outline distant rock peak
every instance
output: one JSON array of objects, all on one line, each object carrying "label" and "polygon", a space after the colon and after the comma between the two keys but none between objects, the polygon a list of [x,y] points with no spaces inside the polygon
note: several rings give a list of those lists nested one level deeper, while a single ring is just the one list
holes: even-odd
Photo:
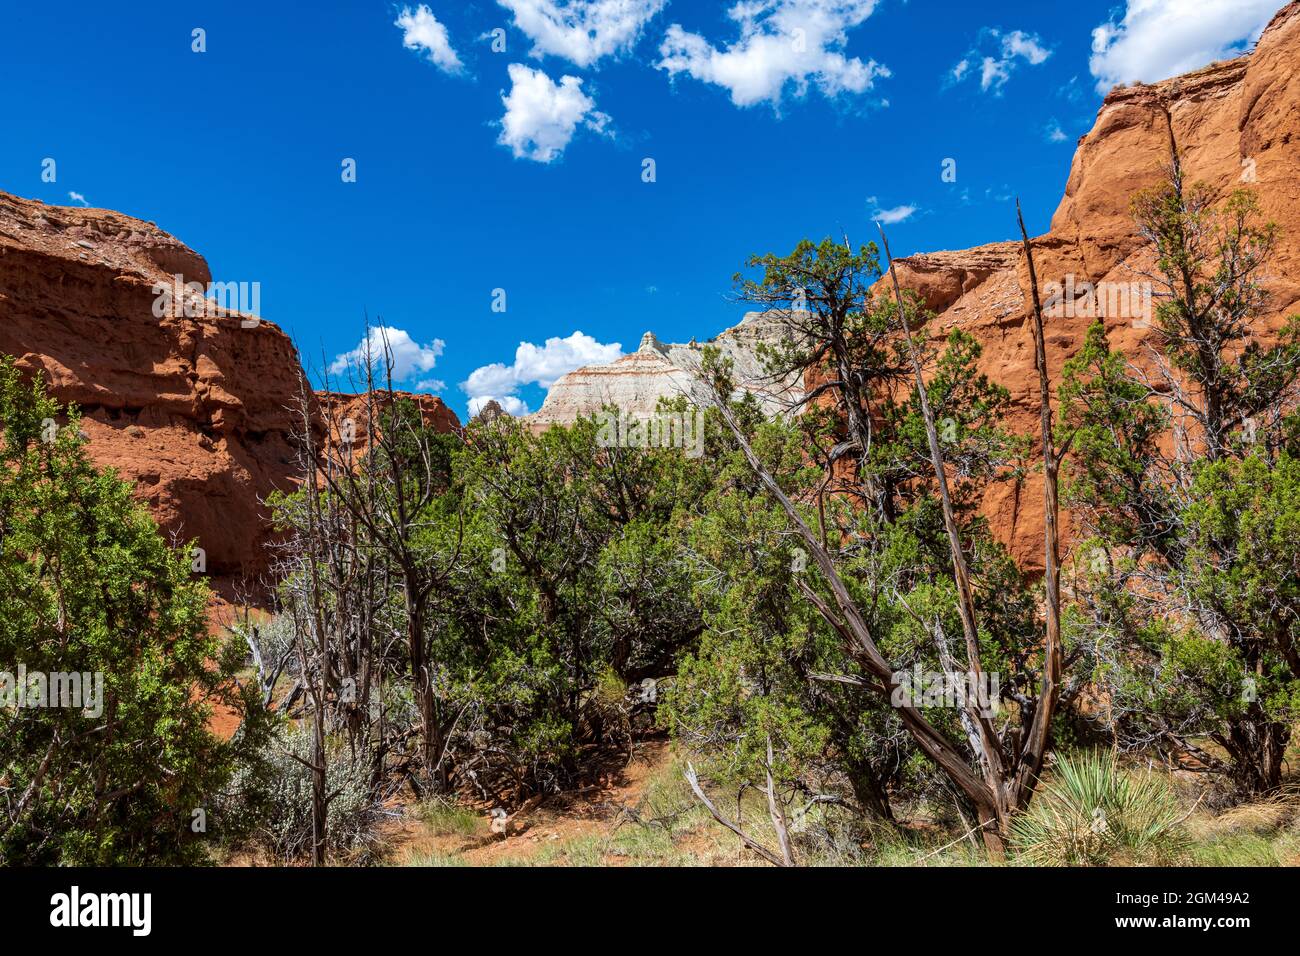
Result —
[{"label": "distant rock peak", "polygon": [[[531,429],[540,430],[555,424],[570,424],[580,418],[595,416],[611,406],[628,417],[648,417],[654,414],[661,398],[685,397],[696,406],[707,406],[713,402],[700,374],[704,349],[694,337],[685,344],[665,343],[651,331],[645,332],[636,351],[609,364],[585,366],[563,376],[552,385],[541,409],[524,419]],[[782,414],[803,397],[803,382],[796,376],[776,383],[770,379],[757,352],[760,343],[776,344],[786,335],[787,315],[779,310],[746,313],[740,323],[706,342],[731,361],[739,391],[755,394],[768,414]]]},{"label": "distant rock peak", "polygon": [[652,331],[648,331],[643,334],[640,344],[638,348],[638,352],[654,351],[663,354],[667,354],[667,347],[656,337]]}]

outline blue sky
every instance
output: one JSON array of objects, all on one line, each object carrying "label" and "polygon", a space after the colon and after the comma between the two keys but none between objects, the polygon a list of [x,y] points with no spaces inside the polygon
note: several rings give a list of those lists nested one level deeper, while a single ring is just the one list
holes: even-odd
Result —
[{"label": "blue sky", "polygon": [[[1015,194],[1021,197],[1031,231],[1044,232],[1063,190],[1075,141],[1092,126],[1103,88],[1114,81],[1160,79],[1244,48],[1282,0],[1159,0],[973,3],[944,0],[753,0],[737,5],[690,0],[484,0],[419,4],[192,2],[21,4],[6,1],[0,15],[0,84],[6,113],[0,132],[0,189],[60,205],[86,203],[154,221],[207,257],[216,280],[260,282],[262,315],[290,332],[316,373],[359,344],[365,315],[397,331],[405,385],[438,391],[461,416],[489,396],[536,411],[551,379],[576,365],[633,350],[646,329],[671,342],[710,337],[738,320],[744,309],[728,299],[733,274],[750,252],[788,251],[800,237],[847,233],[855,243],[873,238],[872,215],[887,217],[896,253],[963,247],[1012,237]],[[57,161],[55,182],[41,180],[46,157]],[[344,182],[343,162],[355,159],[356,182]],[[943,180],[946,159],[955,160],[956,180]],[[642,181],[647,158],[654,161],[654,182]]]}]

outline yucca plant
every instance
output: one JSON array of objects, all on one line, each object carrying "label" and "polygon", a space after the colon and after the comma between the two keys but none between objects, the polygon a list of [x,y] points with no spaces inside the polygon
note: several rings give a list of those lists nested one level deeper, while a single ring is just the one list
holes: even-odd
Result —
[{"label": "yucca plant", "polygon": [[1188,842],[1177,797],[1168,782],[1153,773],[1129,771],[1119,767],[1113,754],[1085,753],[1061,759],[1051,778],[1044,782],[1029,808],[1012,822],[1012,843],[1018,862],[1043,866],[1148,865],[1174,862],[1185,850]]}]

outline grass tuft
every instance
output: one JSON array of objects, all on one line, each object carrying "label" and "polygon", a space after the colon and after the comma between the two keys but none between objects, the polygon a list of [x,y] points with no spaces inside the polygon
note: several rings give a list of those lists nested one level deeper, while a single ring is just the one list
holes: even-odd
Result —
[{"label": "grass tuft", "polygon": [[454,836],[469,838],[476,836],[484,829],[482,817],[472,810],[445,800],[436,799],[421,804],[416,812],[418,817],[436,836]]}]

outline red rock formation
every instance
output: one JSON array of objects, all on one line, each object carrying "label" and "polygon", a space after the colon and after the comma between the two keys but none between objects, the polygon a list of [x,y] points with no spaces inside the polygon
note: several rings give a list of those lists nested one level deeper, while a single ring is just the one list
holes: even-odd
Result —
[{"label": "red rock formation", "polygon": [[[356,456],[364,455],[368,447],[369,423],[373,413],[375,429],[378,430],[388,399],[388,392],[376,391],[373,406],[366,395],[323,392],[316,393],[323,417],[327,418],[332,441],[337,443],[344,439],[343,432],[347,432]],[[459,418],[439,397],[423,394],[394,391],[391,399],[413,401],[420,409],[423,422],[438,432],[447,433],[460,429]]]},{"label": "red rock formation", "polygon": [[[0,353],[13,354],[24,371],[45,374],[55,398],[80,405],[93,459],[133,482],[166,530],[196,541],[206,552],[209,573],[219,576],[253,575],[265,570],[270,532],[263,500],[274,489],[290,489],[298,481],[292,437],[304,377],[297,353],[290,339],[275,325],[237,314],[187,317],[183,306],[155,316],[156,283],[171,287],[176,275],[207,285],[211,273],[202,257],[154,226],[111,211],[50,206],[0,193]],[[422,397],[435,421],[449,429],[458,422],[438,399]]]},{"label": "red rock formation", "polygon": [[[1063,198],[1047,234],[1033,241],[1040,286],[1052,282],[1135,283],[1151,265],[1151,255],[1136,231],[1129,204],[1134,192],[1159,182],[1169,156],[1169,131],[1172,126],[1189,179],[1206,182],[1222,197],[1242,185],[1256,191],[1266,216],[1281,225],[1281,238],[1266,280],[1276,321],[1300,310],[1300,35],[1300,2],[1291,2],[1279,12],[1251,54],[1160,83],[1115,89],[1105,99],[1092,130],[1078,145]],[[900,280],[937,312],[937,334],[959,326],[983,344],[982,371],[1011,390],[1015,407],[1009,427],[1022,434],[1037,435],[1039,406],[1029,314],[1028,276],[1019,242],[1001,242],[968,250],[912,256],[898,261]],[[1032,482],[1020,489],[1005,484],[992,491],[984,506],[995,530],[1024,568],[1040,570],[1043,562],[1041,487]],[[1058,385],[1063,363],[1076,353],[1093,318],[1082,316],[1048,319],[1046,331],[1050,374]],[[1112,346],[1140,361],[1147,329],[1131,316],[1106,315]],[[1015,209],[1008,205],[1000,232],[1015,236]]]}]

